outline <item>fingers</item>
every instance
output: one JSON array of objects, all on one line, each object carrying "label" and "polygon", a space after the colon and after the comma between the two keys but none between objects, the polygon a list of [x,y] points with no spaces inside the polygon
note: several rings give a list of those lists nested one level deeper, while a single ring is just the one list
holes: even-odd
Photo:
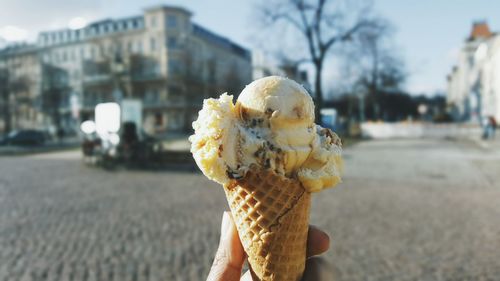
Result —
[{"label": "fingers", "polygon": [[[218,250],[207,281],[239,281],[241,276],[241,272],[245,257],[244,251],[238,236],[237,231],[231,216],[227,211],[223,216],[221,231],[221,237]],[[307,257],[318,255],[327,251],[330,243],[330,238],[326,233],[316,227],[311,225],[308,232],[307,251]],[[308,260],[304,277],[308,278],[302,280],[317,280],[315,279],[309,279],[310,276],[316,276],[320,271],[318,266],[321,265],[321,261],[316,258],[312,258]],[[253,280],[249,271],[241,278],[241,280]]]},{"label": "fingers", "polygon": [[238,236],[237,231],[231,216],[228,212],[224,212],[221,229],[221,235],[218,249],[210,272],[207,281],[239,281],[245,256],[244,251]]},{"label": "fingers", "polygon": [[308,233],[307,250],[307,257],[318,255],[325,252],[329,249],[330,240],[329,235],[324,232],[316,227],[312,225],[310,225]]}]

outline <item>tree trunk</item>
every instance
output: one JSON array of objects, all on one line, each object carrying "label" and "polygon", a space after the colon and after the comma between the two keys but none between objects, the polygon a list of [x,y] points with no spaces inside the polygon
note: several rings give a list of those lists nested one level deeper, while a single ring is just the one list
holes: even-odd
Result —
[{"label": "tree trunk", "polygon": [[378,87],[378,80],[379,76],[378,67],[379,63],[378,50],[376,44],[375,46],[374,53],[374,57],[372,74],[372,78],[371,93],[373,97],[373,108],[374,120],[376,121],[380,119],[380,108],[379,104]]},{"label": "tree trunk", "polygon": [[10,90],[8,86],[9,80],[8,74],[7,72],[4,72],[0,73],[0,96],[2,104],[2,113],[3,124],[4,122],[3,132],[5,136],[10,132],[12,126],[11,125],[11,114],[9,104],[10,106]]},{"label": "tree trunk", "polygon": [[4,96],[3,120],[4,122],[4,134],[6,135],[11,131],[12,127],[12,122],[10,109],[9,105],[10,99],[8,91],[8,89]]},{"label": "tree trunk", "polygon": [[322,72],[322,62],[316,62],[315,65],[316,70],[315,77],[315,85],[314,89],[315,93],[315,116],[316,122],[318,125],[322,125],[322,121],[321,110],[323,107],[323,101],[322,84],[322,80],[321,76]]}]

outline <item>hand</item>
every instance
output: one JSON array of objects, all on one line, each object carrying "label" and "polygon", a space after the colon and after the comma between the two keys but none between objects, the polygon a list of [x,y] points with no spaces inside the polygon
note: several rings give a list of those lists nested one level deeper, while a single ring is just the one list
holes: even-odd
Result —
[{"label": "hand", "polygon": [[[242,268],[246,257],[243,247],[241,243],[233,220],[229,212],[224,212],[221,229],[221,235],[218,249],[210,272],[207,281],[251,281],[252,277],[249,271],[242,276],[241,275]],[[306,267],[302,281],[309,281],[332,280],[332,277],[328,271],[325,261],[319,257],[309,258],[327,251],[329,247],[329,237],[326,233],[313,226],[309,227],[307,246],[307,258]]]}]

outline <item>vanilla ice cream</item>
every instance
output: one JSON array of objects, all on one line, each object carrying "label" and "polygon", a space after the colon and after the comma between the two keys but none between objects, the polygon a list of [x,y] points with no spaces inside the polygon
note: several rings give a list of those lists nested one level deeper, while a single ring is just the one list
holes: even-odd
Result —
[{"label": "vanilla ice cream", "polygon": [[243,177],[252,163],[292,178],[298,178],[308,191],[315,192],[335,185],[339,182],[342,163],[340,141],[333,132],[314,124],[314,103],[304,87],[289,79],[276,76],[271,76],[254,81],[243,90],[235,104],[233,102],[233,97],[226,94],[221,95],[219,99],[206,99],[198,118],[193,124],[196,133],[190,137],[191,149],[197,164],[207,177],[222,184],[228,183],[230,179]]}]

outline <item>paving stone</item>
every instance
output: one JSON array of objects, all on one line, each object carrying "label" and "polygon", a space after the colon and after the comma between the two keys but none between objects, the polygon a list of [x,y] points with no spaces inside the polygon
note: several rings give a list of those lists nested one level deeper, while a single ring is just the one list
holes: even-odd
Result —
[{"label": "paving stone", "polygon": [[[227,205],[222,188],[197,172],[173,171],[107,171],[83,165],[75,151],[16,157],[0,157],[0,280],[10,281],[25,280],[89,280],[138,280],[204,280],[208,274],[218,242],[221,215]],[[313,196],[311,222],[326,230],[331,236],[331,249],[323,256],[337,273],[339,280],[497,280],[500,275],[500,226],[497,222],[500,215],[500,173],[500,154],[468,143],[431,140],[389,140],[362,142],[346,150],[345,182],[337,188]]]}]

